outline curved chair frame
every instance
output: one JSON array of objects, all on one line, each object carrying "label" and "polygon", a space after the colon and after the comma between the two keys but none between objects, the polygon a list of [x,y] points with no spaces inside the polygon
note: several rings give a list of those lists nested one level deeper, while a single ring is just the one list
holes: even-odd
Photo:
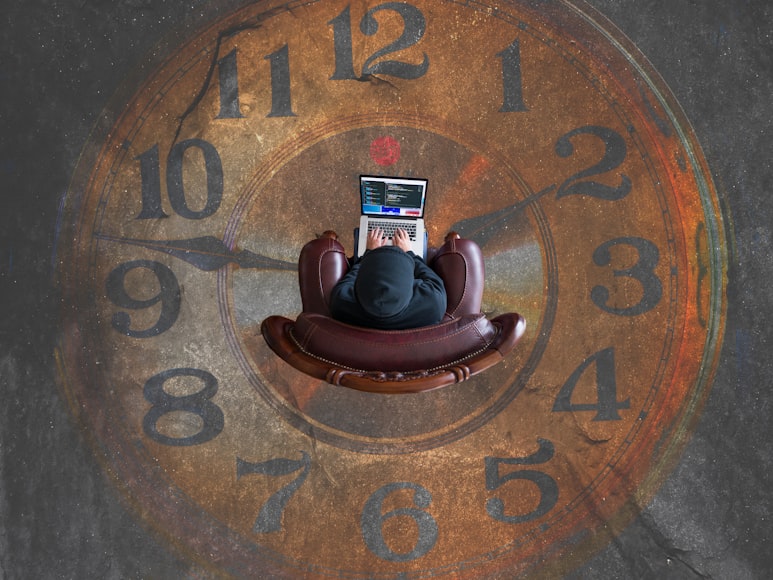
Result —
[{"label": "curved chair frame", "polygon": [[444,279],[448,296],[448,305],[445,320],[437,325],[403,331],[389,331],[354,327],[331,319],[328,307],[330,293],[337,282],[348,270],[348,261],[335,233],[330,231],[303,247],[299,261],[299,275],[303,312],[296,321],[280,316],[270,316],[261,324],[261,332],[268,346],[282,359],[301,372],[334,385],[376,393],[414,393],[440,388],[466,380],[500,362],[511,352],[525,332],[525,319],[517,313],[504,314],[490,320],[479,312],[483,289],[483,259],[479,248],[473,241],[461,239],[455,232],[448,235],[444,245],[429,257],[430,266]]},{"label": "curved chair frame", "polygon": [[[331,384],[369,392],[395,394],[428,391],[461,382],[500,362],[515,346],[525,331],[525,320],[518,313],[500,315],[489,322],[496,328],[495,338],[484,347],[463,357],[442,365],[425,369],[402,371],[398,370],[384,371],[357,369],[319,356],[305,349],[292,332],[297,322],[281,316],[272,316],[263,321],[261,329],[264,338],[271,349],[284,360],[299,371]],[[375,330],[370,332],[381,334],[387,332]]]}]

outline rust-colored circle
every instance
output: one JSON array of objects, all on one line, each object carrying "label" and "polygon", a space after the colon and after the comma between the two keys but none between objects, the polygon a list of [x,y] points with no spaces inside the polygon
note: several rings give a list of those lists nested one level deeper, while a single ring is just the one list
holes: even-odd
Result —
[{"label": "rust-colored circle", "polygon": [[[73,178],[61,238],[62,333],[58,352],[63,390],[108,473],[146,521],[185,556],[220,575],[240,577],[495,578],[564,573],[610,541],[638,512],[673,468],[707,397],[723,333],[726,262],[720,207],[701,150],[674,98],[635,46],[586,3],[555,0],[464,4],[442,0],[374,4],[323,0],[298,3],[258,2],[226,14],[174,48],[104,116],[105,132],[96,132]],[[442,391],[396,398],[342,390],[310,379],[272,355],[257,332],[261,319],[270,314],[296,315],[299,309],[296,264],[299,249],[313,235],[334,229],[348,250],[358,215],[357,175],[383,173],[427,176],[429,244],[438,246],[449,229],[479,242],[486,261],[485,312],[518,311],[526,316],[529,331],[515,354],[475,379]]]}]

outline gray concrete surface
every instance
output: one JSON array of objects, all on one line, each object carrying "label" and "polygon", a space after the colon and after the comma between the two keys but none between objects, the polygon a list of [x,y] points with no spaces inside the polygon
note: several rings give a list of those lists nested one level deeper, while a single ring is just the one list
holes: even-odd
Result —
[{"label": "gray concrete surface", "polygon": [[[92,125],[114,91],[151,47],[213,7],[203,1],[33,1],[6,3],[2,11],[0,142],[0,296],[0,578],[196,578],[204,575],[174,554],[130,516],[76,430],[56,385],[56,362],[53,355],[58,330],[58,300],[51,276],[58,206]],[[724,200],[731,254],[726,334],[720,365],[709,401],[679,465],[644,512],[612,544],[572,574],[572,578],[668,578],[765,579],[773,574],[771,410],[773,373],[771,361],[773,253],[771,245],[773,174],[773,5],[764,0],[595,0],[591,1],[636,43],[665,79],[692,122]]]}]

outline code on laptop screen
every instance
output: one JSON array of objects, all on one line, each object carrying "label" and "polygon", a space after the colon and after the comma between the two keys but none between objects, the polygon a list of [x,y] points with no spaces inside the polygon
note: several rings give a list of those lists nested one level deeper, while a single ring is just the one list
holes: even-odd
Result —
[{"label": "code on laptop screen", "polygon": [[362,210],[364,214],[373,215],[401,215],[415,217],[422,217],[427,181],[422,179],[371,177],[363,176],[360,183],[362,200]]}]

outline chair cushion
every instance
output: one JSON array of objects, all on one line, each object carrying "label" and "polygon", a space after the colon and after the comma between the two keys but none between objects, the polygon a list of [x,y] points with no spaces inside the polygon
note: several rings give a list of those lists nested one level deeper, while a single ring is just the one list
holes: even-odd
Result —
[{"label": "chair cushion", "polygon": [[366,371],[403,372],[435,369],[466,359],[486,349],[495,339],[499,330],[484,314],[469,315],[435,325],[415,329],[394,331],[378,330],[351,326],[320,314],[302,313],[298,318],[291,332],[293,339],[301,350],[310,355],[343,368]]}]

